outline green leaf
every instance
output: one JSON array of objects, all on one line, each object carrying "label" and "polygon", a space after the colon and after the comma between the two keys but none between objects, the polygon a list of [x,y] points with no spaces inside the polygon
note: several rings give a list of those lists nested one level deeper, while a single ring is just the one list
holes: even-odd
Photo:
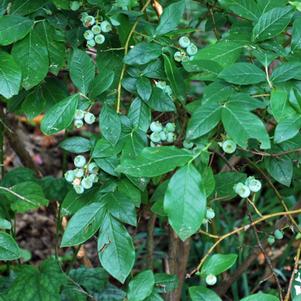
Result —
[{"label": "green leaf", "polygon": [[90,151],[91,147],[90,141],[88,139],[81,137],[72,137],[66,139],[59,144],[60,147],[66,151],[73,153],[79,154],[80,153],[84,153]]},{"label": "green leaf", "polygon": [[199,72],[197,73],[203,72],[201,76],[208,76],[207,80],[209,78],[211,79],[209,80],[214,80],[223,69],[221,65],[218,63],[214,61],[209,60],[193,59],[193,60],[185,62],[182,63],[184,68],[187,72]]},{"label": "green leaf", "polygon": [[260,148],[264,149],[268,149],[271,147],[270,143],[270,139],[265,127],[264,123],[255,115],[245,110],[243,106],[239,105],[233,105],[228,104],[228,105],[222,108],[222,121],[226,131],[229,137],[236,143],[245,149],[247,147],[249,139],[253,138],[257,140],[261,143]]},{"label": "green leaf", "polygon": [[48,72],[49,66],[49,61],[47,45],[43,31],[43,25],[39,22],[30,33],[22,40],[18,42],[13,46],[12,53],[13,56],[18,65],[21,67],[23,79],[22,86],[27,90],[35,86],[41,82],[46,76]]},{"label": "green leaf", "polygon": [[173,170],[177,167],[185,165],[185,164],[194,157],[189,151],[183,149],[179,149],[172,146],[163,146],[158,148],[152,147],[148,147],[144,148],[140,154],[134,159],[128,159],[122,160],[121,165],[117,167],[117,171],[135,177],[155,177]]},{"label": "green leaf", "polygon": [[195,55],[194,60],[210,60],[215,62],[219,64],[223,67],[225,67],[231,65],[236,62],[236,61],[240,56],[242,52],[244,45],[242,42],[226,41],[220,41],[215,44],[205,47],[198,51],[199,52]]},{"label": "green leaf", "polygon": [[285,90],[277,89],[273,89],[271,94],[270,103],[271,111],[273,116],[278,123],[285,120],[296,116],[296,112],[295,111],[290,105],[288,99],[288,92]]},{"label": "green leaf", "polygon": [[163,13],[160,18],[160,22],[158,26],[155,31],[156,36],[157,35],[162,35],[170,32],[176,29],[181,20],[183,14],[185,9],[185,1],[182,0],[171,4],[165,8],[164,7]]},{"label": "green leaf", "polygon": [[164,64],[164,69],[167,77],[170,83],[173,93],[177,99],[178,99],[182,102],[184,102],[186,97],[185,92],[185,85],[184,78],[180,70],[177,68],[175,63],[173,59],[170,59],[167,55],[163,54]]},{"label": "green leaf", "polygon": [[177,171],[170,180],[165,194],[164,203],[164,210],[168,217],[169,223],[180,238],[184,241],[192,235],[197,232],[201,225],[206,212],[206,196],[202,186],[202,179],[200,174],[192,164],[188,164]]},{"label": "green leaf", "polygon": [[214,102],[208,102],[203,105],[199,106],[193,113],[188,123],[187,129],[186,138],[190,140],[195,139],[202,136],[206,134],[216,127],[219,122],[221,118],[221,107],[218,103]]},{"label": "green leaf", "polygon": [[33,20],[30,19],[25,17],[14,15],[8,15],[6,16],[1,16],[0,19],[0,45],[1,45],[5,46],[13,43],[23,38],[29,33],[32,28],[34,24]]},{"label": "green leaf", "polygon": [[298,134],[301,127],[301,117],[299,116],[295,116],[297,117],[293,117],[285,119],[279,122],[277,126],[276,127],[274,137],[274,142],[278,144],[282,142],[286,141],[294,137]]},{"label": "green leaf", "polygon": [[48,110],[45,115],[42,121],[41,125],[41,129],[43,133],[47,135],[51,135],[56,133],[70,126],[73,120],[75,112],[77,108],[79,100],[79,94],[75,94],[70,96],[59,102]]},{"label": "green leaf", "polygon": [[15,260],[19,258],[20,258],[21,254],[20,255],[20,250],[16,242],[13,238],[13,237],[8,234],[4,232],[0,232],[0,261]]},{"label": "green leaf", "polygon": [[90,88],[89,96],[93,99],[100,95],[106,91],[112,86],[114,79],[115,74],[114,73],[113,71],[107,71],[109,72],[102,73],[96,76],[94,80],[92,82]]},{"label": "green leaf", "polygon": [[238,256],[235,254],[215,254],[211,256],[210,256],[205,262],[201,270],[201,274],[202,276],[206,276],[211,274],[216,276],[222,273],[230,268],[234,265],[236,261]]},{"label": "green leaf", "polygon": [[130,108],[129,109],[128,116],[132,123],[134,127],[140,129],[146,133],[148,129],[151,121],[151,114],[150,110],[147,105],[138,98],[136,98],[131,104]]},{"label": "green leaf", "polygon": [[139,96],[143,101],[147,102],[149,99],[151,95],[152,91],[152,87],[151,83],[149,79],[145,77],[139,77],[136,83],[137,92]]},{"label": "green leaf", "polygon": [[171,292],[177,288],[178,286],[178,279],[177,275],[173,275],[164,273],[156,273],[155,276],[155,283],[156,291],[160,293],[164,293]]},{"label": "green leaf", "polygon": [[161,46],[157,44],[153,43],[149,43],[143,42],[142,43],[136,44],[134,48],[132,48],[129,52],[124,58],[124,63],[130,65],[141,65],[146,64],[153,60],[157,58],[161,55]]},{"label": "green leaf", "polygon": [[261,15],[258,21],[253,29],[252,37],[253,41],[261,41],[273,38],[285,30],[289,23],[293,15],[291,6],[287,6],[282,8],[283,7],[274,8]]},{"label": "green leaf", "polygon": [[110,157],[116,155],[121,152],[123,145],[123,143],[122,142],[116,143],[118,144],[114,146],[104,138],[102,138],[98,140],[93,150],[92,157],[95,158],[103,158]]},{"label": "green leaf", "polygon": [[127,297],[128,301],[139,301],[143,300],[149,296],[150,296],[153,290],[155,282],[154,275],[152,271],[150,270],[146,270],[142,272],[141,272],[134,277],[129,283],[129,285]]},{"label": "green leaf", "polygon": [[2,51],[0,51],[0,95],[1,95],[8,99],[15,95],[17,95],[19,91],[21,82],[22,75],[20,67],[17,65],[13,57],[7,53]]},{"label": "green leaf", "polygon": [[87,95],[88,94],[90,85],[93,80],[95,76],[95,66],[92,60],[87,53],[81,50],[77,49],[75,49],[73,53],[71,58],[69,67],[70,71],[70,75],[71,79],[74,84],[79,90],[81,92],[85,95]]},{"label": "green leaf", "polygon": [[210,300],[211,301],[222,301],[220,298],[214,291],[207,288],[203,286],[194,286],[189,288],[189,294],[191,298],[192,301],[206,301]]},{"label": "green leaf", "polygon": [[107,214],[104,219],[102,226],[100,229],[98,241],[98,253],[101,264],[108,273],[121,282],[124,283],[124,282],[131,271],[133,267],[135,260],[135,251],[132,239],[126,229],[121,223],[114,219],[111,215]]},{"label": "green leaf", "polygon": [[102,107],[101,113],[99,119],[99,123],[102,135],[108,141],[113,145],[116,145],[119,140],[121,133],[121,123],[119,115],[116,113],[114,109],[107,105],[104,105],[103,109]]},{"label": "green leaf", "polygon": [[296,50],[297,50],[301,49],[301,18],[299,17],[300,18],[296,18],[293,24],[292,35],[291,45],[291,49],[292,53]]},{"label": "green leaf", "polygon": [[43,6],[47,2],[44,0],[33,0],[35,1],[29,0],[14,0],[10,9],[11,14],[14,15],[27,15],[37,10]]},{"label": "green leaf", "polygon": [[95,202],[85,206],[75,213],[75,214],[68,223],[61,242],[61,247],[64,247],[78,245],[85,242],[87,240],[92,237],[99,228],[103,222],[105,217],[106,212],[104,204],[99,202]]},{"label": "green leaf", "polygon": [[266,80],[266,76],[264,72],[255,65],[254,64],[246,63],[236,63],[226,68],[220,73],[218,77],[230,83],[236,84],[239,85],[244,85],[257,84],[265,81]]},{"label": "green leaf", "polygon": [[287,81],[291,79],[300,79],[301,77],[301,63],[297,62],[288,62],[290,63],[286,63],[282,64],[275,69],[274,69],[271,77],[271,81],[274,83],[279,83]]},{"label": "green leaf", "polygon": [[1,217],[0,218],[0,229],[9,230],[12,228],[11,222],[8,220]]},{"label": "green leaf", "polygon": [[154,110],[160,112],[172,112],[176,111],[176,108],[174,103],[172,99],[161,89],[157,87],[153,87],[152,92],[152,94],[150,100],[146,103]]},{"label": "green leaf", "polygon": [[260,293],[254,294],[244,298],[239,301],[279,301],[279,298],[276,297],[270,294],[265,294],[261,292]]}]

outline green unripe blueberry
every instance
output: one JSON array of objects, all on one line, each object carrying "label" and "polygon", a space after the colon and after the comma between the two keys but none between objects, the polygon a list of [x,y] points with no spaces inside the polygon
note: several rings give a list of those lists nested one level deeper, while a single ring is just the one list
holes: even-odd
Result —
[{"label": "green unripe blueberry", "polygon": [[76,168],[75,170],[74,168],[75,177],[80,178],[84,175],[84,169],[80,168]]},{"label": "green unripe blueberry", "polygon": [[204,218],[202,221],[203,226],[204,225],[207,225],[209,221],[207,220],[209,219]]},{"label": "green unripe blueberry", "polygon": [[222,148],[225,153],[231,154],[235,152],[236,150],[236,143],[231,140],[225,140],[222,144]]},{"label": "green unripe blueberry", "polygon": [[94,37],[94,35],[92,31],[90,30],[86,30],[84,33],[84,38],[89,41],[90,39],[91,41]]},{"label": "green unripe blueberry", "polygon": [[150,144],[151,147],[156,147],[157,145],[151,141]]},{"label": "green unripe blueberry", "polygon": [[161,141],[160,134],[157,132],[153,132],[150,136],[151,141],[155,143],[159,143]]},{"label": "green unripe blueberry", "polygon": [[195,55],[198,51],[198,49],[196,45],[192,43],[186,48],[187,55],[188,54],[190,56],[191,56]]},{"label": "green unripe blueberry", "polygon": [[84,17],[84,19],[83,23],[85,27],[89,27],[95,24],[95,18],[93,16],[87,15],[88,16]]},{"label": "green unripe blueberry", "polygon": [[95,36],[95,40],[96,44],[100,44],[99,45],[104,43],[105,41],[105,36],[101,34],[99,34]]},{"label": "green unripe blueberry", "polygon": [[163,129],[162,124],[158,121],[154,121],[156,122],[152,122],[150,125],[150,130],[153,132],[157,132],[157,133],[162,131]]},{"label": "green unripe blueberry", "polygon": [[175,127],[176,129],[175,124],[176,123],[169,123],[171,122],[167,123],[165,127],[166,131],[171,132],[175,132]]},{"label": "green unripe blueberry", "polygon": [[106,33],[112,30],[112,26],[109,22],[105,20],[106,21],[102,21],[100,24],[102,32],[105,32]]},{"label": "green unripe blueberry", "polygon": [[68,170],[64,175],[65,178],[67,182],[68,182],[72,183],[75,178],[75,174],[73,170]]},{"label": "green unripe blueberry", "polygon": [[211,208],[207,208],[206,215],[206,217],[209,221],[209,219],[213,219],[215,217],[215,213],[213,209]]},{"label": "green unripe blueberry", "polygon": [[187,48],[191,43],[190,39],[188,37],[185,36],[181,37],[180,36],[179,42],[178,40],[180,47],[185,48]]},{"label": "green unripe blueberry", "polygon": [[74,122],[74,126],[77,128],[79,128],[83,127],[84,123],[83,124],[83,120],[80,119],[76,119]]},{"label": "green unripe blueberry", "polygon": [[211,274],[210,274],[206,276],[206,284],[210,286],[211,286],[215,285],[217,281],[217,277],[215,275]]},{"label": "green unripe blueberry", "polygon": [[284,235],[282,231],[280,229],[276,229],[274,232],[274,235],[277,240],[279,240],[283,239]]},{"label": "green unripe blueberry", "polygon": [[248,187],[249,187],[250,191],[255,192],[257,192],[261,190],[262,186],[261,182],[253,177],[248,177],[245,183]]},{"label": "green unripe blueberry", "polygon": [[179,51],[178,51],[174,53],[174,60],[177,62],[182,62],[182,53]]},{"label": "green unripe blueberry", "polygon": [[89,177],[93,183],[97,183],[98,182],[98,178],[96,174],[93,174],[89,175]]},{"label": "green unripe blueberry", "polygon": [[249,187],[245,185],[242,183],[237,183],[233,188],[236,193],[242,198],[246,198],[249,197],[251,192],[250,191]]},{"label": "green unripe blueberry", "polygon": [[174,133],[170,132],[168,132],[167,135],[167,142],[169,143],[173,143],[175,139],[175,137]]},{"label": "green unripe blueberry", "polygon": [[189,59],[189,61],[191,61],[196,57],[194,56],[190,56]]},{"label": "green unripe blueberry", "polygon": [[186,53],[182,53],[182,62],[188,62],[190,59],[187,55]]},{"label": "green unripe blueberry", "polygon": [[75,191],[77,194],[81,194],[84,193],[84,187],[81,185],[73,185],[73,187]]},{"label": "green unripe blueberry", "polygon": [[89,173],[93,174],[97,174],[99,170],[99,169],[96,163],[93,162],[88,165],[88,169]]},{"label": "green unripe blueberry", "polygon": [[89,177],[85,177],[82,179],[81,186],[85,189],[90,189],[93,185],[93,180],[88,176]]},{"label": "green unripe blueberry", "polygon": [[76,110],[75,114],[74,119],[79,120],[83,119],[85,114],[86,113],[82,110]]},{"label": "green unripe blueberry", "polygon": [[91,125],[92,124],[96,121],[96,119],[95,115],[89,112],[86,112],[84,116],[84,120],[87,124]]},{"label": "green unripe blueberry", "polygon": [[191,149],[194,145],[194,143],[186,140],[184,140],[183,143],[183,147],[187,149]]},{"label": "green unripe blueberry", "polygon": [[84,24],[84,19],[88,16],[89,16],[87,12],[83,12],[81,15],[80,21],[81,20]]},{"label": "green unripe blueberry", "polygon": [[94,35],[96,35],[101,33],[101,27],[98,25],[94,25],[91,29]]},{"label": "green unripe blueberry", "polygon": [[73,11],[77,11],[80,7],[81,5],[79,1],[71,1],[70,4],[70,9]]},{"label": "green unripe blueberry", "polygon": [[167,136],[165,132],[163,131],[162,130],[159,134],[161,141],[166,141],[167,140]]},{"label": "green unripe blueberry", "polygon": [[91,48],[95,47],[96,43],[94,39],[89,40],[87,41],[87,45],[90,49]]},{"label": "green unripe blueberry", "polygon": [[268,239],[267,240],[269,245],[273,245],[275,242],[275,237],[273,235],[269,235]]},{"label": "green unripe blueberry", "polygon": [[81,168],[85,166],[86,162],[86,160],[84,156],[83,155],[79,155],[75,157],[74,160],[74,164],[77,168]]}]

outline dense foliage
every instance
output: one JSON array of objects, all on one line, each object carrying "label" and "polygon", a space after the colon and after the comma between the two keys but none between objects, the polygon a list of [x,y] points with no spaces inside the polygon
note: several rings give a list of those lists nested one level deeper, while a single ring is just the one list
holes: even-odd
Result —
[{"label": "dense foliage", "polygon": [[[301,134],[301,5],[299,1],[275,0],[179,0],[175,1],[139,0],[0,0],[0,74],[2,179],[0,185],[0,259],[5,263],[1,264],[0,301],[43,301],[126,300],[130,301],[185,300],[200,301],[236,300],[253,301],[300,300],[301,280],[298,270],[301,250],[299,216],[301,212],[300,186]],[[56,214],[56,246],[51,246],[54,255],[38,263],[32,262],[30,252],[20,247],[16,231],[16,217],[44,207]],[[57,137],[61,160],[59,175],[47,173],[36,165],[17,136],[17,126],[24,115],[28,128],[35,128],[41,119],[40,130],[44,135]],[[4,168],[4,136],[25,167]],[[98,267],[79,264],[78,253],[85,251],[86,242],[91,243],[99,260]]]}]

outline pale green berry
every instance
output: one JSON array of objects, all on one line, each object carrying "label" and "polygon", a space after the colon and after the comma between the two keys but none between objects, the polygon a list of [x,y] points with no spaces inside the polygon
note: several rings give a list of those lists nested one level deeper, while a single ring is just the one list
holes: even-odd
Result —
[{"label": "pale green berry", "polygon": [[207,225],[209,221],[207,220],[209,219],[204,218],[202,221],[203,226],[204,225]]},{"label": "pale green berry", "polygon": [[198,49],[196,45],[192,43],[186,48],[186,50],[188,55],[191,56],[195,55],[198,51]]},{"label": "pale green berry", "polygon": [[73,187],[75,191],[77,194],[81,194],[84,193],[84,187],[81,185],[73,185]]},{"label": "pale green berry", "polygon": [[84,38],[87,40],[92,40],[94,37],[94,35],[92,31],[90,30],[86,30],[84,33]]},{"label": "pale green berry", "polygon": [[96,121],[96,119],[95,115],[89,112],[86,112],[84,116],[84,120],[87,124],[91,125],[92,124]]},{"label": "pale green berry", "polygon": [[151,147],[156,147],[157,145],[151,141],[150,144]]},{"label": "pale green berry", "polygon": [[101,27],[98,25],[94,25],[91,29],[94,35],[96,35],[101,33]]},{"label": "pale green berry", "polygon": [[80,168],[76,168],[75,170],[74,168],[75,177],[80,178],[84,175],[84,169]]},{"label": "pale green berry", "polygon": [[188,37],[185,36],[181,37],[180,36],[179,42],[178,40],[180,47],[185,48],[187,48],[191,43],[190,39]]},{"label": "pale green berry", "polygon": [[189,59],[189,61],[193,61],[195,57],[196,56],[190,56]]},{"label": "pale green berry", "polygon": [[168,132],[167,135],[167,142],[169,143],[173,143],[175,139],[175,137],[174,133],[170,132]]},{"label": "pale green berry", "polygon": [[97,183],[98,182],[98,178],[96,174],[90,174],[89,177],[93,183]]},{"label": "pale green berry", "polygon": [[182,53],[179,51],[178,51],[174,53],[174,60],[177,62],[182,62]]},{"label": "pale green berry", "polygon": [[183,143],[183,147],[187,149],[191,149],[194,145],[194,143],[186,140],[184,140]]},{"label": "pale green berry", "polygon": [[222,148],[225,153],[231,154],[235,152],[236,150],[236,143],[231,140],[227,140],[222,143]]},{"label": "pale green berry", "polygon": [[162,124],[158,121],[154,121],[156,122],[152,122],[150,125],[150,130],[153,132],[157,132],[157,133],[162,131],[163,129]]},{"label": "pale green berry", "polygon": [[73,170],[68,170],[64,175],[65,178],[67,182],[68,182],[72,183],[75,178],[75,174]]},{"label": "pale green berry", "polygon": [[76,110],[75,114],[74,119],[79,120],[80,120],[84,118],[85,112],[82,110],[78,110],[80,109]]},{"label": "pale green berry", "polygon": [[70,9],[73,11],[77,11],[80,7],[81,5],[79,1],[71,1],[70,4]]},{"label": "pale green berry", "polygon": [[112,30],[112,26],[109,22],[105,20],[106,21],[102,21],[100,24],[102,32],[105,32],[106,33]]},{"label": "pale green berry", "polygon": [[206,214],[206,218],[209,219],[213,219],[215,217],[215,213],[213,209],[211,208],[207,208]]},{"label": "pale green berry", "polygon": [[155,143],[159,143],[161,141],[160,136],[161,135],[157,132],[153,132],[150,136],[151,141]]},{"label": "pale green berry", "polygon": [[84,24],[84,19],[88,16],[89,16],[87,12],[83,12],[81,15],[80,21],[81,20]]},{"label": "pale green berry", "polygon": [[90,49],[91,48],[95,47],[96,43],[94,39],[90,40],[87,41],[87,45]]},{"label": "pale green berry", "polygon": [[74,125],[76,128],[80,128],[84,125],[83,120],[77,119],[75,120],[74,121]]},{"label": "pale green berry", "polygon": [[96,163],[93,162],[88,165],[88,169],[89,173],[93,174],[97,174],[99,170],[99,169]]},{"label": "pale green berry", "polygon": [[95,18],[93,16],[87,15],[89,16],[84,17],[84,19],[83,23],[85,27],[89,27],[95,24]]},{"label": "pale green berry", "polygon": [[245,183],[248,187],[249,187],[250,191],[255,192],[257,192],[261,190],[262,186],[261,182],[253,177],[248,177]]},{"label": "pale green berry", "polygon": [[85,166],[86,162],[86,160],[84,156],[83,155],[79,155],[75,157],[74,160],[74,164],[77,168],[81,168]]},{"label": "pale green berry", "polygon": [[170,122],[166,124],[165,129],[169,132],[174,132],[176,127],[175,128],[175,123],[170,123]]},{"label": "pale green berry", "polygon": [[82,179],[81,186],[85,189],[90,189],[93,185],[93,180],[88,176],[89,177],[85,177]]},{"label": "pale green berry", "polygon": [[206,276],[206,284],[210,286],[211,286],[215,285],[217,281],[217,277],[215,275],[211,274],[210,274]]},{"label": "pale green berry", "polygon": [[242,198],[246,198],[249,197],[251,192],[250,191],[249,187],[245,185],[242,183],[237,183],[233,188],[236,193]]},{"label": "pale green berry", "polygon": [[184,53],[182,55],[182,62],[188,62],[190,60],[188,56]]},{"label": "pale green berry", "polygon": [[99,34],[95,36],[95,40],[96,44],[100,44],[99,45],[104,43],[105,41],[105,36],[101,34]]},{"label": "pale green berry", "polygon": [[280,229],[276,229],[274,232],[274,235],[277,240],[279,240],[283,239],[284,235],[282,231]]},{"label": "pale green berry", "polygon": [[267,240],[269,245],[273,245],[275,242],[275,237],[273,235],[269,235],[268,239]]},{"label": "pale green berry", "polygon": [[167,140],[167,136],[165,132],[163,131],[162,130],[159,134],[161,141],[166,141]]}]

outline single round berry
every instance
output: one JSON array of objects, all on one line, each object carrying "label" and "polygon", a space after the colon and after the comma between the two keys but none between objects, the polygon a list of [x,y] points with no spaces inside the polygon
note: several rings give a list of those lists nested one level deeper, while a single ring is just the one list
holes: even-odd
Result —
[{"label": "single round berry", "polygon": [[98,25],[94,25],[91,29],[94,35],[96,35],[101,33],[101,27]]},{"label": "single round berry", "polygon": [[210,274],[206,276],[206,284],[210,286],[211,286],[215,285],[217,281],[217,277],[215,275],[211,274]]},{"label": "single round berry", "polygon": [[90,189],[93,185],[93,180],[88,176],[89,177],[85,177],[82,179],[81,186],[85,189]]},{"label": "single round berry", "polygon": [[204,218],[202,221],[203,226],[204,225],[207,225],[209,221],[207,220],[209,219]]},{"label": "single round berry", "polygon": [[83,22],[84,26],[88,28],[89,27],[95,24],[95,18],[93,16],[87,15],[89,16],[84,17],[84,21]]},{"label": "single round berry", "polygon": [[150,136],[151,141],[155,143],[159,143],[161,141],[160,134],[157,132],[153,132]]},{"label": "single round berry", "polygon": [[190,60],[186,53],[182,53],[182,60],[180,61],[184,62],[188,62]]},{"label": "single round berry", "polygon": [[175,139],[175,137],[174,133],[170,132],[168,132],[167,135],[167,142],[169,143],[173,143]]},{"label": "single round berry", "polygon": [[92,124],[96,121],[96,119],[95,115],[89,112],[86,112],[84,116],[84,120],[87,124],[91,125]]},{"label": "single round berry", "polygon": [[211,208],[207,208],[206,214],[206,218],[209,219],[213,219],[215,217],[215,213],[213,209]]},{"label": "single round berry", "polygon": [[196,56],[190,56],[189,59],[189,61],[193,61],[195,57]]},{"label": "single round berry", "polygon": [[105,20],[104,22],[103,20],[100,24],[102,32],[105,32],[106,33],[111,31],[112,30],[112,26],[109,22]]},{"label": "single round berry", "polygon": [[236,150],[236,143],[231,140],[225,140],[222,144],[222,148],[225,153],[231,154],[235,152]]},{"label": "single round berry", "polygon": [[185,48],[187,48],[191,43],[190,39],[188,37],[184,36],[180,38],[178,42],[179,42],[180,47]]},{"label": "single round berry", "polygon": [[73,170],[68,170],[64,175],[65,178],[67,182],[68,182],[72,183],[75,178],[75,175]]},{"label": "single round berry", "polygon": [[178,51],[174,53],[174,60],[177,62],[182,62],[182,53],[179,51]]},{"label": "single round berry", "polygon": [[104,43],[105,41],[105,36],[101,34],[99,34],[95,36],[95,40],[94,38],[96,44],[100,44],[99,45]]},{"label": "single round berry", "polygon": [[248,177],[246,181],[246,184],[252,192],[257,192],[261,190],[262,186],[261,182],[253,177]]},{"label": "single round berry", "polygon": [[275,242],[275,237],[273,235],[269,235],[268,239],[267,240],[269,245],[273,245]]},{"label": "single round berry", "polygon": [[280,229],[276,229],[274,232],[274,235],[277,240],[279,240],[283,239],[284,235],[282,231]]},{"label": "single round berry", "polygon": [[79,1],[71,1],[70,4],[70,9],[73,11],[77,11],[80,7],[81,5]]},{"label": "single round berry", "polygon": [[250,193],[251,193],[249,187],[245,185],[242,183],[238,183],[233,187],[235,192],[242,198],[245,198],[249,197]]},{"label": "single round berry", "polygon": [[77,168],[81,168],[85,166],[86,162],[86,160],[84,156],[83,155],[79,155],[75,157],[74,160],[74,164]]},{"label": "single round berry", "polygon": [[93,163],[89,163],[88,168],[89,173],[93,174],[97,174],[99,170],[99,169],[96,163],[92,162]]},{"label": "single round berry", "polygon": [[98,182],[98,178],[96,174],[90,174],[89,177],[93,183],[97,183]]},{"label": "single round berry", "polygon": [[80,21],[81,20],[84,24],[84,19],[88,16],[89,16],[87,12],[83,12],[81,15]]},{"label": "single round berry", "polygon": [[165,132],[163,131],[162,130],[159,134],[161,141],[166,141],[167,140],[167,136]]},{"label": "single round berry", "polygon": [[162,131],[163,129],[162,124],[158,121],[154,122],[153,121],[150,125],[150,130],[153,132],[157,132],[157,133]]},{"label": "single round berry", "polygon": [[91,48],[95,47],[96,43],[94,39],[89,40],[87,41],[87,45],[90,49]]},{"label": "single round berry", "polygon": [[81,194],[84,193],[84,187],[81,185],[73,185],[73,187],[75,191],[77,194]]},{"label": "single round berry", "polygon": [[86,30],[84,33],[84,38],[88,41],[93,39],[94,37],[94,35],[92,31],[90,30]]},{"label": "single round berry", "polygon": [[165,129],[169,132],[175,132],[175,127],[176,129],[175,124],[176,123],[170,123],[170,122],[166,124]]},{"label": "single round berry", "polygon": [[156,147],[157,145],[151,141],[150,144],[151,147]]},{"label": "single round berry", "polygon": [[75,114],[74,119],[79,120],[83,119],[85,114],[86,113],[82,110],[76,110]]},{"label": "single round berry", "polygon": [[74,168],[75,177],[80,178],[84,175],[84,169],[80,168],[76,168],[75,170]]},{"label": "single round berry", "polygon": [[74,126],[77,128],[79,128],[83,127],[84,123],[83,124],[83,120],[80,119],[76,119],[74,122]]},{"label": "single round berry", "polygon": [[187,149],[191,149],[194,145],[194,143],[186,140],[184,140],[183,143],[183,147]]},{"label": "single round berry", "polygon": [[191,56],[195,55],[198,51],[198,49],[196,45],[192,43],[186,48],[187,55],[188,54],[190,56]]}]

